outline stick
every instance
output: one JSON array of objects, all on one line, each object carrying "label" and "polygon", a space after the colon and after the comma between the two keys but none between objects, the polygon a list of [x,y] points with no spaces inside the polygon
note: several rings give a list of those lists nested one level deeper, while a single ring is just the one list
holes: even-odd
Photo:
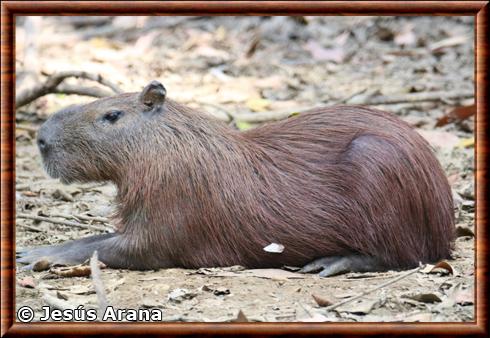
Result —
[{"label": "stick", "polygon": [[358,299],[364,296],[377,290],[392,284],[413,274],[419,271],[423,266],[420,266],[415,269],[411,270],[408,272],[391,280],[384,283],[374,288],[361,293],[357,295],[332,305],[325,307],[325,310],[328,311],[332,310],[340,306]]},{"label": "stick", "polygon": [[457,99],[470,98],[474,96],[474,90],[456,90],[449,92],[443,91],[425,92],[405,94],[382,96],[367,98],[362,102],[356,103],[354,99],[355,104],[370,105],[374,105],[393,104],[411,102],[434,101],[441,101],[449,99]]},{"label": "stick", "polygon": [[106,97],[111,95],[111,93],[105,90],[95,87],[87,87],[65,84],[61,84],[53,90],[52,93],[61,94],[74,95],[78,95],[89,96],[99,98]]},{"label": "stick", "polygon": [[103,231],[109,231],[105,227],[101,227],[93,225],[88,225],[76,222],[66,221],[57,220],[47,217],[39,216],[35,215],[31,215],[23,213],[17,213],[16,217],[18,218],[36,220],[34,221],[39,221],[50,222],[50,223],[63,225],[80,228],[83,229],[89,229]]},{"label": "stick", "polygon": [[78,214],[72,215],[56,213],[50,213],[50,217],[59,217],[69,219],[79,219],[83,220],[100,222],[105,223],[109,223],[109,219],[105,217],[90,216]]},{"label": "stick", "polygon": [[102,319],[103,315],[108,307],[108,303],[104,285],[101,278],[101,272],[98,263],[98,258],[97,251],[94,252],[90,260],[91,275],[93,283],[94,288],[97,296],[99,308],[99,319]]},{"label": "stick", "polygon": [[122,93],[121,89],[116,85],[105,79],[100,74],[93,74],[81,71],[65,71],[49,75],[44,83],[36,85],[32,88],[26,89],[22,91],[17,95],[15,100],[16,108],[18,108],[27,104],[42,96],[46,95],[50,93],[55,93],[56,88],[67,78],[72,77],[85,79],[94,81],[112,89],[116,93]]},{"label": "stick", "polygon": [[[354,99],[349,104],[362,105],[378,105],[389,104],[408,103],[434,101],[438,101],[450,99],[457,99],[470,98],[474,96],[474,91],[472,90],[457,91],[447,92],[426,92],[405,94],[385,96],[369,97],[363,99],[359,101],[355,101],[355,96],[346,98],[349,99]],[[294,112],[302,112],[321,107],[317,105],[315,106],[301,107],[294,110],[265,112],[257,113],[242,113],[234,115],[234,120],[239,121],[253,123],[258,123],[284,119],[290,116]]]},{"label": "stick", "polygon": [[63,300],[49,294],[44,290],[43,289],[44,293],[42,299],[52,308],[63,310],[71,309],[72,310],[74,309],[78,306],[65,300]]}]

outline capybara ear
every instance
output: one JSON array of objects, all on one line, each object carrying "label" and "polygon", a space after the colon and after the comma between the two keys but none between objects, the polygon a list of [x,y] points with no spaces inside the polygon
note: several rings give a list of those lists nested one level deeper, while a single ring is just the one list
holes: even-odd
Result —
[{"label": "capybara ear", "polygon": [[143,89],[139,97],[140,102],[145,105],[148,109],[146,110],[152,110],[159,107],[164,103],[166,95],[166,90],[164,86],[160,82],[153,80]]}]

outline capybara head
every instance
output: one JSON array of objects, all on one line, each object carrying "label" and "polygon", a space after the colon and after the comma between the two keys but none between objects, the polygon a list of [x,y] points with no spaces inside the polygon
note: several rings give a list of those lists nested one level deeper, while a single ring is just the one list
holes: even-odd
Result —
[{"label": "capybara head", "polygon": [[69,107],[54,114],[42,125],[38,133],[37,143],[41,153],[44,165],[49,175],[55,178],[60,178],[62,182],[67,183],[74,181],[82,182],[114,180],[121,166],[128,163],[129,158],[143,149],[139,149],[143,143],[147,143],[147,139],[154,137],[152,125],[159,122],[160,118],[166,113],[166,90],[162,84],[157,81],[153,81],[145,87],[141,93],[130,93],[97,100],[89,104]]}]

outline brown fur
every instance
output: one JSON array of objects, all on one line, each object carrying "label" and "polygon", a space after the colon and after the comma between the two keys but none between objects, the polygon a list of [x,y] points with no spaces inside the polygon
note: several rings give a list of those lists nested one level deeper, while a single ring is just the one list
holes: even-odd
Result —
[{"label": "brown fur", "polygon": [[[268,124],[242,133],[167,99],[161,112],[143,117],[137,94],[124,94],[66,110],[53,116],[45,128],[56,150],[44,159],[48,172],[64,181],[112,181],[118,186],[117,213],[118,236],[106,246],[108,261],[113,254],[122,257],[123,263],[112,264],[133,268],[226,266],[238,264],[251,267],[301,266],[319,257],[359,254],[375,257],[387,268],[406,268],[448,257],[454,236],[454,220],[451,190],[441,167],[426,141],[409,126],[391,114],[368,108],[348,106],[315,109],[285,120]],[[94,123],[106,110],[115,108],[125,111],[125,116],[112,126],[94,127]],[[265,252],[263,248],[273,242],[285,245],[284,253],[278,254]]]}]

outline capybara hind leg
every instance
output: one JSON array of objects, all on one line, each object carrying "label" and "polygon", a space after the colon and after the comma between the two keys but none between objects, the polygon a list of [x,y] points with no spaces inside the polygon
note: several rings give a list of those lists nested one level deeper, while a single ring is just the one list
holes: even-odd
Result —
[{"label": "capybara hind leg", "polygon": [[304,273],[317,272],[319,271],[319,276],[326,277],[348,272],[356,272],[379,271],[385,269],[379,261],[373,257],[358,255],[351,255],[349,256],[334,256],[317,259],[304,266],[300,271]]}]

